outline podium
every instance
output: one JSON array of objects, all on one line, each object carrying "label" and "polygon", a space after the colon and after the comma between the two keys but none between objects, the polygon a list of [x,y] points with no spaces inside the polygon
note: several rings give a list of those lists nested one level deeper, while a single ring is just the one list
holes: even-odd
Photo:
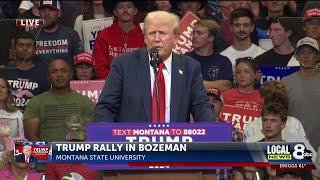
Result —
[{"label": "podium", "polygon": [[[232,128],[230,124],[213,122],[205,123],[177,123],[159,124],[137,123],[89,123],[87,126],[88,140],[96,142],[128,142],[127,136],[135,136],[135,142],[149,142],[153,142],[156,140],[160,140],[157,142],[166,142],[166,140],[179,140],[179,142],[190,142],[190,138],[194,142],[230,142],[232,138]],[[141,169],[132,168],[126,164],[118,164],[116,169],[109,164],[105,164],[104,166],[99,165],[100,171],[99,176],[100,179],[117,180],[210,180],[216,179],[216,172],[213,167],[209,168],[205,167],[202,169],[198,167],[193,169],[189,167],[184,169],[182,168],[176,169],[172,166],[167,170],[161,170],[151,169],[148,167],[144,167]],[[172,131],[169,132],[176,132],[176,134],[169,134],[167,139],[165,135],[141,135],[132,133],[133,131],[140,132],[148,129],[167,129]],[[177,129],[180,129],[182,133],[177,133]],[[95,168],[92,164],[91,167]]]}]

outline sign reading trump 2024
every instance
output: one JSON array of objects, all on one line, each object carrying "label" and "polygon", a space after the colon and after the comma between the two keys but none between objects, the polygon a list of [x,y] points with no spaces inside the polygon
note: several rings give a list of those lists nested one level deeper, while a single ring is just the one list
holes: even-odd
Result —
[{"label": "sign reading trump 2024", "polygon": [[84,43],[85,51],[91,54],[92,54],[93,49],[95,40],[99,31],[107,27],[111,26],[111,25],[113,22],[114,17],[106,17],[108,18],[103,18],[90,20],[86,20],[82,22],[83,27],[83,31]]},{"label": "sign reading trump 2024", "polygon": [[[212,122],[208,123],[173,123],[159,124],[137,123],[90,123],[87,127],[88,140],[94,142],[120,142],[143,143],[167,143],[165,142],[176,143],[201,142],[227,142],[231,141],[232,131],[230,124],[224,123],[217,123]],[[210,167],[194,167],[190,166],[178,167],[168,167],[170,166],[162,167],[149,166],[133,167],[128,165],[128,163],[120,163],[115,166],[114,164],[103,164],[88,164],[89,167],[93,169],[118,170],[128,170],[151,169],[196,169],[210,169]]]}]

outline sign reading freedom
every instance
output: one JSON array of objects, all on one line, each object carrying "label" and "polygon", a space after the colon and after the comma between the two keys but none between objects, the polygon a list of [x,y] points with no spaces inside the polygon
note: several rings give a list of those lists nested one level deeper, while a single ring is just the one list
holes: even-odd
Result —
[{"label": "sign reading freedom", "polygon": [[[232,129],[230,124],[226,123],[219,123],[212,122],[208,123],[173,123],[159,124],[137,123],[89,123],[87,126],[88,141],[95,142],[230,142],[232,138]],[[177,167],[170,167],[168,166],[164,167],[156,166],[158,167],[150,166],[132,167],[127,164],[129,163],[109,164],[90,164],[87,166],[92,169],[117,170],[132,170],[155,169],[213,169],[213,167],[207,167],[201,166],[195,167],[191,166]]]}]

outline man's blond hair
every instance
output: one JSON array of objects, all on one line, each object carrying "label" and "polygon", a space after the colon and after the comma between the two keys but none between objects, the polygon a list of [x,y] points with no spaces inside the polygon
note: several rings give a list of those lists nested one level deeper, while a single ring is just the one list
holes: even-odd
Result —
[{"label": "man's blond hair", "polygon": [[219,25],[214,21],[209,19],[203,19],[198,21],[193,25],[196,27],[200,26],[203,27],[207,28],[209,33],[209,36],[214,36],[214,38],[216,38],[218,33],[219,33],[220,29]]},{"label": "man's blond hair", "polygon": [[146,36],[146,31],[148,26],[150,22],[162,22],[167,24],[171,26],[169,27],[172,27],[173,34],[177,36],[179,35],[179,24],[180,18],[176,15],[175,14],[164,11],[155,11],[148,13],[144,21],[144,25],[143,30]]}]

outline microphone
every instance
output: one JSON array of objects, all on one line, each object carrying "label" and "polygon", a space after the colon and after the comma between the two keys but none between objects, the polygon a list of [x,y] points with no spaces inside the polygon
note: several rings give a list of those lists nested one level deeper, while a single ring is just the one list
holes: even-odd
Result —
[{"label": "microphone", "polygon": [[159,63],[159,54],[157,48],[153,47],[154,48],[151,48],[149,53],[150,53],[151,60],[150,61],[150,65],[155,69],[158,67]]},{"label": "microphone", "polygon": [[153,47],[152,49],[151,47],[149,54],[150,52],[151,61],[150,59],[150,64],[153,68],[154,72],[155,82],[156,93],[157,105],[157,120],[161,119],[160,118],[160,101],[159,90],[157,76],[158,72],[157,74],[157,68],[159,64],[159,54],[157,48]]}]

